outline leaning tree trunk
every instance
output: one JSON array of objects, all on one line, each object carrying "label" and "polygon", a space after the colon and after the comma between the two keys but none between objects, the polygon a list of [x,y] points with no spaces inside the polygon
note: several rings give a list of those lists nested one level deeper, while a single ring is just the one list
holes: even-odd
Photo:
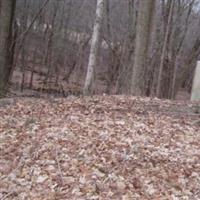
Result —
[{"label": "leaning tree trunk", "polygon": [[136,34],[136,42],[134,60],[133,70],[131,84],[131,94],[134,95],[144,95],[145,93],[145,81],[144,79],[146,66],[146,62],[148,55],[148,50],[150,35],[149,33],[151,29],[152,23],[152,18],[156,1],[154,0],[140,0],[139,3],[139,12],[137,21]]},{"label": "leaning tree trunk", "polygon": [[12,25],[15,7],[15,0],[1,0],[0,3],[1,4],[0,9],[0,57],[0,97],[4,97],[6,94],[8,88],[8,84],[12,67],[13,56],[12,45]]},{"label": "leaning tree trunk", "polygon": [[94,73],[97,62],[98,50],[99,50],[100,38],[100,32],[103,19],[104,12],[104,8],[105,0],[97,0],[96,15],[96,17],[94,25],[92,39],[90,52],[89,61],[88,65],[86,78],[84,87],[83,92],[84,95],[91,95],[93,91],[92,92],[94,85]]}]

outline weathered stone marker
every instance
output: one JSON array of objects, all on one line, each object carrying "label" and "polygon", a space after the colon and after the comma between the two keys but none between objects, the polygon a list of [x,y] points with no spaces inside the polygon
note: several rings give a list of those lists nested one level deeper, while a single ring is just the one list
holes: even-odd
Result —
[{"label": "weathered stone marker", "polygon": [[194,100],[198,100],[196,101],[200,100],[200,61],[198,61],[197,64],[194,77],[192,91],[191,98],[192,102]]}]

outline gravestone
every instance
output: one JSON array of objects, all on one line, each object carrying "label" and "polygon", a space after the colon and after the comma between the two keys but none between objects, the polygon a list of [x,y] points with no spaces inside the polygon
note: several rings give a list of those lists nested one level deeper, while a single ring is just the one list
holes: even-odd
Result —
[{"label": "gravestone", "polygon": [[200,101],[200,61],[198,61],[197,64],[194,76],[192,89],[191,100],[194,101]]}]

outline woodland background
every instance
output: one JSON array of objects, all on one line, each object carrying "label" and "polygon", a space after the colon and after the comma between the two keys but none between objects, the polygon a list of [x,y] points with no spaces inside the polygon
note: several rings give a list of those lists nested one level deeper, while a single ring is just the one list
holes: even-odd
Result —
[{"label": "woodland background", "polygon": [[[14,54],[12,68],[12,75],[9,95],[26,96],[41,96],[45,94],[51,94],[59,96],[66,96],[70,94],[80,95],[82,91],[86,75],[96,8],[96,0],[51,0],[47,1],[41,0],[17,0],[13,25],[13,30],[12,43],[14,47]],[[161,98],[188,98],[190,93],[195,66],[200,54],[200,0],[156,0],[151,8],[149,17],[145,19],[148,26],[148,56],[143,58],[145,61],[145,66],[141,69],[142,73],[138,75],[142,82],[143,86],[142,96],[157,96]],[[138,0],[105,0],[104,13],[101,34],[100,51],[98,55],[98,63],[95,67],[95,79],[94,94],[132,94],[131,89],[134,83],[131,81],[134,62],[135,47],[136,41],[136,25],[142,23],[138,15],[142,12]],[[159,84],[160,91],[157,90]],[[141,41],[145,41],[144,37]]]}]

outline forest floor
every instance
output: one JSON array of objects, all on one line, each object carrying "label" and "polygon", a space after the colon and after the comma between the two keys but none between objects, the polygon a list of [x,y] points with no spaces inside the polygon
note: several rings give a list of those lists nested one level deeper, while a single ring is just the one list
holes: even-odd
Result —
[{"label": "forest floor", "polygon": [[126,96],[100,96],[77,98],[72,96],[65,99],[61,98],[57,99],[53,98],[45,99],[23,98],[6,99],[0,100],[0,200],[103,200],[177,200],[181,199],[200,200],[200,126],[199,122],[200,116],[197,104],[189,102],[164,100]]}]

